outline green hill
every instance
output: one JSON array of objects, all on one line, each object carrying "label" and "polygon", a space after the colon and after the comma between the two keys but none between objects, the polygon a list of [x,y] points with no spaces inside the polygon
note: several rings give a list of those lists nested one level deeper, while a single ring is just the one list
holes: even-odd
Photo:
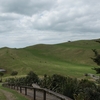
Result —
[{"label": "green hill", "polygon": [[68,76],[68,75],[73,77],[83,77],[84,73],[95,73],[95,71],[90,68],[92,68],[98,65],[96,65],[91,58],[92,57],[94,57],[94,53],[92,50],[92,49],[96,49],[99,53],[100,51],[100,41],[99,43],[100,39],[97,40],[84,40],[71,42],[71,41],[64,43],[52,45],[38,44],[40,45],[30,46],[25,48],[17,49],[13,49],[5,47],[0,49],[0,68],[3,68],[7,70],[7,74],[9,74],[13,71],[16,70],[21,75],[27,74],[28,72],[32,70],[39,75],[43,75],[46,74],[51,75],[55,73],[64,75]]}]

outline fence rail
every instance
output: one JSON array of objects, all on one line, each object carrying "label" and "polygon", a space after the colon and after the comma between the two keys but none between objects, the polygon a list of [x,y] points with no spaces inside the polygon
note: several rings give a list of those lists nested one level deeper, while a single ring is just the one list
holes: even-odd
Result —
[{"label": "fence rail", "polygon": [[[27,95],[30,96],[32,98],[32,100],[72,100],[72,99],[70,99],[70,98],[63,95],[54,92],[47,89],[44,89],[44,88],[35,88],[35,87],[29,87],[29,86],[18,86],[14,84],[7,84],[7,83],[2,84],[3,86],[11,88],[11,89],[15,89],[18,90],[20,93],[24,93],[24,95]],[[41,95],[40,99],[39,98],[37,99],[37,97],[40,97],[36,95],[40,93],[40,94],[43,94]],[[51,95],[51,99],[47,97],[50,97],[49,95]],[[37,92],[39,92],[37,93]],[[41,92],[41,93],[40,92]]]}]

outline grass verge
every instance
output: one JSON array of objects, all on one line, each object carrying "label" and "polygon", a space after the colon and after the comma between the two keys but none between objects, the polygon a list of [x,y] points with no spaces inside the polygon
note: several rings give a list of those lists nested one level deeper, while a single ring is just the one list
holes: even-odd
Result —
[{"label": "grass verge", "polygon": [[[29,100],[29,99],[17,92],[18,91],[12,90],[10,89],[2,86],[2,84],[0,84],[0,89],[11,93],[13,95],[14,99],[15,100]],[[5,94],[1,91],[0,92],[0,100],[8,100]]]}]

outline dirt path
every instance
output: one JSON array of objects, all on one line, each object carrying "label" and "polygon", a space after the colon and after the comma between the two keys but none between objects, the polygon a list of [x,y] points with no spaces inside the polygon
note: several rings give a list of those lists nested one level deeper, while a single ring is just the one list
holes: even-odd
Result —
[{"label": "dirt path", "polygon": [[12,93],[8,92],[4,90],[0,89],[0,92],[2,92],[6,98],[6,100],[16,100]]}]

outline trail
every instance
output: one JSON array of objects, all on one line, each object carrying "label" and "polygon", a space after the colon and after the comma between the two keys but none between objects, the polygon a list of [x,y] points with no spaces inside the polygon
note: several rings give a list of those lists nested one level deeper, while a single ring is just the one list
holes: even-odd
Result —
[{"label": "trail", "polygon": [[16,99],[13,94],[4,90],[0,89],[0,92],[2,92],[6,98],[6,100],[16,100]]}]

